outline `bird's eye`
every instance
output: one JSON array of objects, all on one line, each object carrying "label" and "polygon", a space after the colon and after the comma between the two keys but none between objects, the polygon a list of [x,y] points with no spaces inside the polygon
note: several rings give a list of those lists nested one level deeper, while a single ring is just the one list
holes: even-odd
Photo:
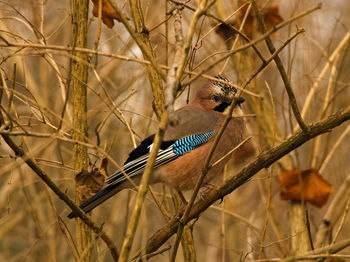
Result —
[{"label": "bird's eye", "polygon": [[221,100],[220,96],[216,95],[214,95],[211,97],[211,101],[212,100],[217,103],[219,103]]}]

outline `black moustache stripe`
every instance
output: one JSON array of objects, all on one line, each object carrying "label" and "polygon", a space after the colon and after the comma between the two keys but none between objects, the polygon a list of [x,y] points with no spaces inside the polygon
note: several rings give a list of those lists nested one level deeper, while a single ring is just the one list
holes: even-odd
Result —
[{"label": "black moustache stripe", "polygon": [[[214,108],[214,110],[220,112],[224,112],[227,107],[230,106],[230,103],[224,102],[220,104]],[[242,97],[239,97],[237,100],[236,104],[239,105],[245,101],[246,100]]]},{"label": "black moustache stripe", "polygon": [[224,102],[220,104],[214,108],[214,110],[220,112],[224,112],[226,108],[231,104],[229,103]]}]

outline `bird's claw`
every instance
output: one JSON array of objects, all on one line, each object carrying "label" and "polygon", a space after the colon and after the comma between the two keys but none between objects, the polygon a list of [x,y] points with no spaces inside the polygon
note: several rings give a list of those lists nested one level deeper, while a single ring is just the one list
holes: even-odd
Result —
[{"label": "bird's claw", "polygon": [[205,199],[205,195],[207,195],[214,187],[215,189],[215,186],[211,184],[207,184],[209,183],[205,184],[202,186],[203,190],[199,193],[199,198],[203,201],[207,200]]}]

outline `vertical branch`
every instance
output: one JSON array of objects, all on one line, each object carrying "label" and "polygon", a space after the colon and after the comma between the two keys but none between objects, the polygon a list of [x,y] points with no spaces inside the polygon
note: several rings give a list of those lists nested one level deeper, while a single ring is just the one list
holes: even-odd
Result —
[{"label": "vertical branch", "polygon": [[[174,56],[172,64],[168,72],[167,77],[167,84],[168,88],[165,91],[165,97],[166,101],[165,102],[169,113],[174,111],[173,107],[174,99],[176,96],[176,72],[180,62],[181,53],[184,43],[183,33],[182,29],[181,12],[181,6],[177,4],[173,12],[174,18],[174,23],[175,45]],[[173,122],[175,119],[171,119]],[[172,118],[172,114],[171,117]]]},{"label": "vertical branch", "polygon": [[[339,79],[342,66],[344,62],[348,50],[350,46],[348,41],[345,50],[337,55],[334,62],[331,66],[327,89],[324,101],[321,112],[322,116],[326,115],[327,111],[332,109],[332,104],[334,107],[334,103],[332,103],[332,97],[336,92],[337,83]],[[326,159],[324,158],[322,159],[320,156],[322,155],[322,151],[329,152],[328,144],[327,141],[325,147],[321,152],[321,141],[319,137],[317,137],[314,142],[313,149],[311,157],[311,167],[315,167],[320,164],[320,165],[324,165],[323,161],[321,161]],[[323,154],[323,157],[327,154]],[[328,158],[328,153],[327,156]]]},{"label": "vertical branch", "polygon": [[[277,54],[274,58],[274,60],[279,71],[287,92],[289,99],[289,101],[295,117],[300,127],[303,131],[307,131],[307,127],[303,120],[297,105],[296,99],[291,86],[289,79],[282,62],[279,56]],[[265,34],[266,30],[262,16],[259,10],[255,1],[252,2],[256,14],[257,20],[262,32]],[[265,37],[265,41],[271,54],[273,54],[276,50],[270,37],[270,36]]]},{"label": "vertical branch", "polygon": [[315,234],[315,248],[319,248],[327,244],[326,241],[330,237],[331,231],[341,216],[341,212],[345,209],[346,204],[346,200],[350,195],[350,175],[348,175],[340,187],[338,188],[336,193],[329,205],[322,219],[322,223],[318,227]]},{"label": "vertical branch", "polygon": [[[139,42],[143,43],[144,48],[151,57],[155,60],[155,57],[151,43],[149,37],[149,32],[145,25],[142,11],[141,7],[140,0],[130,0],[130,8],[134,22],[135,26],[135,35],[139,40]],[[147,70],[152,90],[153,96],[153,108],[159,120],[161,115],[164,105],[164,98],[163,85],[162,80],[160,76],[152,65],[147,65]],[[144,53],[146,52],[141,49],[141,50]],[[147,58],[145,54],[144,55]]]},{"label": "vertical branch", "polygon": [[[183,35],[182,25],[181,6],[177,3],[173,12],[174,18],[174,25],[175,44],[174,59],[167,76],[167,85],[172,87],[176,86],[176,72],[180,58],[184,40]],[[192,229],[189,225],[184,228],[184,234],[181,240],[183,249],[184,262],[196,262],[196,252],[192,233]],[[173,100],[172,99],[176,96],[175,89],[167,88],[165,96],[166,98],[166,104],[171,106],[170,113],[173,112],[172,104]],[[173,193],[173,197],[177,211],[181,204],[180,197],[175,193]],[[177,119],[171,119],[173,121]]]},{"label": "vertical branch", "polygon": [[[188,32],[185,38],[184,38],[181,50],[180,59],[176,58],[176,65],[174,62],[174,69],[176,69],[175,77],[172,78],[171,81],[167,80],[167,89],[170,90],[166,92],[171,95],[166,97],[166,105],[165,103],[166,108],[172,117],[173,106],[177,91],[181,81],[181,79],[185,71],[186,66],[193,37],[194,36],[197,24],[200,18],[206,11],[211,5],[205,0],[199,1],[197,9],[196,9],[189,25]],[[172,123],[176,119],[170,119]],[[179,43],[182,42],[182,38],[181,41],[178,41]],[[176,30],[176,23],[175,28]]]},{"label": "vertical branch", "polygon": [[153,166],[159,150],[168,122],[168,114],[164,111],[162,115],[161,120],[158,131],[154,139],[154,142],[144,171],[141,180],[138,190],[134,207],[127,228],[125,238],[124,238],[120,255],[118,262],[124,262],[128,261],[137,226],[139,222],[140,215],[145,197],[147,192],[150,176],[153,170]]},{"label": "vertical branch", "polygon": [[[307,251],[311,249],[311,242],[309,237],[307,225],[306,220],[305,204],[300,201],[291,201],[291,221],[290,227],[292,238],[292,249],[295,254],[299,254]],[[295,96],[291,86],[291,84],[282,62],[278,55],[274,56],[274,60],[279,71],[289,98],[289,102],[295,117],[300,127],[304,132],[308,132],[308,127],[304,122],[302,118],[301,114],[298,108]],[[253,0],[252,4],[256,14],[257,20],[262,32],[265,33],[266,30],[263,18],[258,8],[257,4],[255,0]],[[273,54],[276,50],[269,35],[265,38],[265,42],[271,54]]]},{"label": "vertical branch", "polygon": [[291,206],[290,230],[292,238],[291,241],[291,246],[293,255],[298,255],[311,250],[311,244],[308,232],[307,223],[307,214],[305,208],[305,204],[300,201],[292,201]]},{"label": "vertical branch", "polygon": [[184,227],[184,231],[181,240],[182,248],[183,252],[184,262],[195,262],[197,261],[196,256],[196,251],[194,243],[193,234],[193,225],[189,224],[188,224]]},{"label": "vertical branch", "polygon": [[[70,61],[72,69],[71,74],[72,97],[73,111],[73,139],[79,141],[85,142],[87,135],[87,88],[86,84],[88,79],[88,68],[86,65],[88,61],[88,57],[86,53],[74,51],[75,47],[85,48],[87,45],[87,30],[88,14],[89,0],[71,0],[72,10],[73,42],[73,56],[80,59]],[[80,219],[76,219],[76,231],[78,250],[81,256],[83,253],[82,261],[95,261],[93,254],[92,232]],[[88,169],[88,157],[86,145],[76,143],[73,148],[73,154],[74,168],[76,176],[75,197],[75,201],[79,203],[86,199],[88,196],[83,195],[80,187],[77,182],[77,175],[82,171]]]},{"label": "vertical branch", "polygon": [[[309,89],[309,92],[306,98],[301,111],[301,115],[304,119],[305,118],[308,111],[309,111],[311,103],[314,97],[316,92],[319,88],[322,80],[328,71],[331,67],[332,64],[334,64],[339,54],[345,50],[347,45],[350,41],[350,32],[348,32],[340,42],[329,57],[327,62],[321,71],[317,78]],[[294,126],[293,133],[294,131],[295,133],[296,129]]]},{"label": "vertical branch", "polygon": [[[135,31],[129,23],[127,18],[125,16],[122,11],[114,2],[110,0],[105,0],[108,1],[111,6],[118,16],[119,20],[124,26],[136,43],[140,49],[145,59],[149,60],[149,61],[153,68],[158,74],[162,79],[165,79],[165,76],[161,70],[160,66],[158,64],[155,60],[155,57],[153,53],[153,50],[150,50],[149,48],[144,42],[141,38],[139,34]],[[144,26],[141,28],[144,30],[139,32],[148,36],[149,32]],[[136,11],[137,13],[141,13],[141,9]],[[135,9],[130,11],[134,13]],[[136,19],[141,19],[141,17],[139,18],[133,18]],[[138,6],[140,6],[139,3]]]},{"label": "vertical branch", "polygon": [[197,24],[200,18],[206,11],[210,6],[207,0],[203,0],[199,1],[198,7],[195,11],[189,26],[188,33],[184,41],[183,49],[182,52],[179,64],[179,67],[177,68],[176,77],[178,84],[185,70],[186,63],[190,49],[190,48]]},{"label": "vertical branch", "polygon": [[[197,261],[196,256],[196,251],[194,243],[193,233],[193,229],[194,223],[189,223],[184,227],[184,231],[182,235],[181,242],[183,254],[183,261],[186,262],[195,262]],[[180,197],[180,195],[175,192],[173,192],[172,196],[175,208],[175,210],[179,210],[183,205],[183,203]]]}]

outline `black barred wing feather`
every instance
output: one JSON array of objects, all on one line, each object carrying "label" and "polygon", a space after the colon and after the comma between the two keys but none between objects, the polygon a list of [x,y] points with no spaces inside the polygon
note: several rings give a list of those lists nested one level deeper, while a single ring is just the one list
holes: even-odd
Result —
[{"label": "black barred wing feather", "polygon": [[[163,142],[157,156],[154,164],[154,168],[156,168],[167,163],[192,150],[207,142],[214,134],[213,130],[203,133],[195,134],[178,139],[174,141],[167,141]],[[117,171],[106,180],[106,184],[118,184],[126,179],[125,174],[131,178],[134,176],[143,172],[145,168],[149,155],[151,149],[153,145],[153,136],[148,138],[141,142],[140,146],[132,151],[129,156],[123,167],[123,171]],[[136,158],[134,157],[139,156]]]}]

